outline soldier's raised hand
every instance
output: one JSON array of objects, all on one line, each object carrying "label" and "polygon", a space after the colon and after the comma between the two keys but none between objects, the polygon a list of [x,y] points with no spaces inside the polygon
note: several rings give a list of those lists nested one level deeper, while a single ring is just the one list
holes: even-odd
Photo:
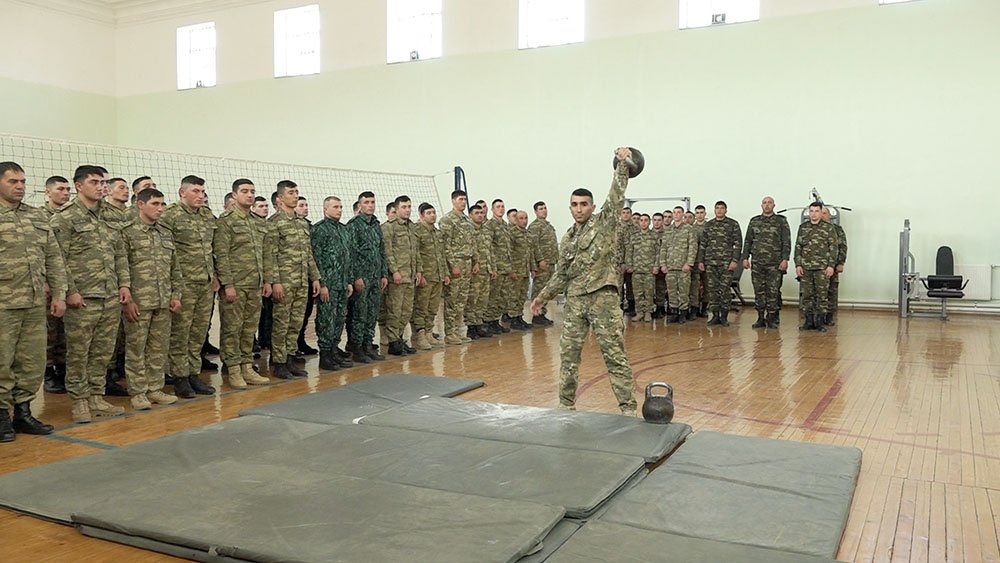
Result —
[{"label": "soldier's raised hand", "polygon": [[620,147],[615,150],[615,156],[621,161],[631,158],[632,154],[631,150],[626,147]]}]

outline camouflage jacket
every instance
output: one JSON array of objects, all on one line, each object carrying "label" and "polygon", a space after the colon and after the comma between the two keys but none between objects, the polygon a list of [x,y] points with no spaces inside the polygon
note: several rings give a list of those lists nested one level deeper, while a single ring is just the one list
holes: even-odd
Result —
[{"label": "camouflage jacket", "polygon": [[213,246],[215,224],[216,218],[206,206],[196,210],[179,201],[172,204],[163,212],[159,223],[170,230],[174,240],[175,248],[181,267],[184,284],[204,284],[210,281],[214,275]]},{"label": "camouflage jacket", "polygon": [[102,217],[110,223],[121,223],[124,228],[124,223],[127,223],[132,220],[129,216],[129,208],[125,208],[119,209],[107,201],[104,201],[102,205]]},{"label": "camouflage jacket", "polygon": [[800,224],[796,239],[794,259],[795,265],[806,270],[824,270],[837,264],[838,252],[838,242],[836,232],[832,224],[820,220],[816,225],[808,221]]},{"label": "camouflage jacket", "polygon": [[354,272],[356,279],[363,278],[368,286],[383,277],[389,277],[388,267],[386,262],[382,232],[376,217],[359,213],[350,220],[347,225],[353,237],[356,254],[354,256]]},{"label": "camouflage jacket", "polygon": [[480,268],[479,275],[486,275],[495,271],[495,265],[492,256],[492,233],[485,222],[481,225],[474,225],[474,235],[475,253],[478,258],[477,262]]},{"label": "camouflage jacket", "polygon": [[837,266],[843,266],[846,262],[848,248],[846,234],[841,224],[831,223],[834,227],[837,236],[838,246],[838,251],[836,263]]},{"label": "camouflage jacket", "polygon": [[474,252],[474,225],[467,215],[452,210],[441,219],[440,227],[445,244],[445,253],[448,263],[449,270],[466,260],[471,260],[473,264],[477,262]]},{"label": "camouflage jacket", "polygon": [[671,271],[680,271],[685,264],[692,267],[696,264],[698,243],[698,237],[694,228],[683,223],[679,226],[673,226],[665,227],[658,263]]},{"label": "camouflage jacket", "polygon": [[65,300],[67,289],[66,269],[62,254],[45,212],[21,202],[15,209],[0,204],[0,290],[4,298],[0,301],[0,309],[18,309],[45,306],[46,302],[45,285],[48,284],[54,299]]},{"label": "camouflage jacket", "polygon": [[553,276],[537,297],[542,301],[548,301],[565,292],[568,297],[587,295],[608,286],[617,287],[619,280],[617,241],[619,215],[624,205],[624,198],[628,182],[627,166],[623,160],[615,172],[609,193],[600,211],[591,216],[585,223],[576,224],[567,231],[560,244],[561,254]]},{"label": "camouflage jacket", "polygon": [[79,293],[84,298],[109,298],[118,295],[119,285],[119,272],[125,271],[128,266],[121,239],[120,224],[110,224],[102,217],[103,202],[98,202],[93,209],[88,209],[78,198],[74,198],[55,213],[50,223],[63,255],[67,273],[67,294]]},{"label": "camouflage jacket", "polygon": [[740,260],[742,244],[742,238],[738,222],[726,216],[723,220],[714,219],[706,221],[699,245],[699,251],[702,257],[701,261],[708,265],[727,265],[731,262],[735,262]]},{"label": "camouflage jacket", "polygon": [[230,210],[224,212],[216,222],[213,246],[215,258],[215,269],[218,280],[222,286],[244,289],[259,289],[266,283],[272,283],[274,279],[273,264],[274,255],[271,249],[268,223],[263,219],[234,205]]},{"label": "camouflage jacket", "polygon": [[504,220],[493,216],[486,222],[485,227],[490,231],[492,240],[491,255],[494,270],[501,275],[505,275],[511,273],[511,244],[510,233]]},{"label": "camouflage jacket", "polygon": [[641,234],[639,228],[631,222],[627,222],[622,225],[622,232],[624,235],[624,241],[620,243],[623,250],[622,260],[622,264],[631,267],[635,260],[634,254],[635,246],[638,242],[638,236]]},{"label": "camouflage jacket", "polygon": [[171,299],[182,299],[182,280],[180,266],[170,231],[159,224],[148,225],[139,222],[126,222],[121,232],[128,263],[128,268],[121,273],[120,286],[130,288],[133,301],[138,305],[140,311],[152,309],[167,309]]},{"label": "camouflage jacket", "polygon": [[354,282],[357,278],[354,268],[356,253],[355,242],[350,229],[338,220],[325,218],[312,226],[311,239],[313,252],[322,279],[327,288],[333,291],[346,291],[346,285]]},{"label": "camouflage jacket", "polygon": [[553,226],[545,219],[536,218],[528,227],[527,229],[533,255],[533,262],[531,266],[532,271],[538,271],[538,262],[545,261],[550,271],[558,260],[559,255],[557,235]]},{"label": "camouflage jacket", "polygon": [[384,248],[389,274],[400,273],[403,283],[414,283],[416,273],[420,271],[419,256],[416,247],[416,241],[414,227],[414,223],[408,218],[398,217],[381,225]]},{"label": "camouflage jacket", "polygon": [[308,286],[311,281],[320,280],[319,270],[313,255],[310,234],[310,225],[305,218],[298,217],[293,213],[288,213],[279,210],[268,219],[270,246],[265,243],[265,248],[269,248],[272,255],[273,273],[273,283],[299,287]]},{"label": "camouflage jacket", "polygon": [[741,257],[745,260],[752,256],[754,264],[777,266],[781,261],[789,259],[791,250],[790,229],[787,220],[783,215],[775,214],[768,216],[762,214],[752,218],[748,225]]},{"label": "camouflage jacket", "polygon": [[694,233],[697,242],[698,248],[697,252],[696,263],[704,262],[704,257],[701,248],[701,243],[705,226],[705,222],[699,223],[695,222],[690,225]]},{"label": "camouflage jacket", "polygon": [[632,261],[628,266],[634,269],[634,273],[647,274],[652,275],[651,268],[658,266],[658,257],[660,249],[660,238],[656,232],[648,229],[644,231],[640,229],[633,238],[632,243],[632,251],[630,254]]},{"label": "camouflage jacket", "polygon": [[531,265],[535,263],[532,254],[532,250],[528,239],[527,230],[515,225],[509,225],[511,241],[511,272],[526,276],[530,273]]},{"label": "camouflage jacket", "polygon": [[436,226],[420,221],[415,226],[414,231],[417,242],[417,250],[420,255],[421,274],[428,282],[437,283],[442,282],[449,274],[444,253],[444,242],[440,231]]}]

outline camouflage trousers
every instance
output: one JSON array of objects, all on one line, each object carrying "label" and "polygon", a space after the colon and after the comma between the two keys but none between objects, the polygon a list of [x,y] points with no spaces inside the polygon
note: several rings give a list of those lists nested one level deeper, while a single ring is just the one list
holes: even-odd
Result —
[{"label": "camouflage trousers", "polygon": [[189,284],[185,284],[182,290],[182,298],[183,306],[179,312],[173,314],[170,331],[169,372],[173,377],[185,377],[199,374],[201,370],[201,350],[207,334],[215,303],[215,296],[211,281]]},{"label": "camouflage trousers", "polygon": [[655,276],[648,272],[641,272],[637,271],[632,274],[633,293],[635,300],[635,312],[639,315],[646,313],[650,313],[654,311],[654,299]]},{"label": "camouflage trousers", "polygon": [[487,321],[494,321],[499,319],[506,311],[506,304],[503,299],[504,297],[504,289],[506,281],[509,277],[509,272],[507,273],[498,273],[497,278],[490,281],[489,296],[486,308],[485,316]]},{"label": "camouflage trousers", "polygon": [[[0,309],[0,388],[0,408],[11,410],[15,404],[27,403],[34,399],[39,388],[45,368],[45,349],[47,308],[42,306],[20,309]],[[103,376],[101,389],[103,393]]]},{"label": "camouflage trousers", "polygon": [[220,343],[220,358],[229,367],[252,364],[254,359],[253,342],[255,332],[258,327],[262,306],[261,288],[234,288],[236,292],[236,300],[230,304],[225,298],[225,292],[219,292],[219,306],[221,318]]},{"label": "camouflage trousers", "polygon": [[483,324],[490,293],[490,275],[484,271],[480,271],[480,273],[471,277],[468,301],[466,305],[465,319],[466,325],[478,325]]},{"label": "camouflage trousers", "polygon": [[839,273],[835,273],[829,280],[828,300],[826,312],[833,313],[837,311],[839,304]]},{"label": "camouflage trousers", "polygon": [[444,288],[443,293],[445,305],[444,322],[446,335],[450,335],[460,330],[465,324],[465,309],[467,304],[471,281],[471,260],[466,260],[458,264],[461,274],[457,277],[452,277],[449,285]]},{"label": "camouflage trousers", "polygon": [[387,287],[383,298],[386,312],[384,324],[384,336],[391,342],[403,339],[405,327],[410,323],[413,314],[415,291],[413,282],[397,284],[390,282]]},{"label": "camouflage trousers", "polygon": [[620,286],[620,302],[624,308],[632,308],[635,304],[633,281],[633,273],[627,273],[627,272],[622,275]]},{"label": "camouflage trousers", "polygon": [[377,320],[382,298],[382,291],[379,286],[380,278],[364,279],[365,287],[363,291],[354,293],[350,299],[349,304],[348,342],[349,346],[364,344],[370,344],[374,342]]},{"label": "camouflage trousers", "polygon": [[524,313],[524,306],[527,296],[530,279],[528,278],[527,274],[523,274],[517,279],[512,279],[508,276],[505,288],[505,301],[507,304],[505,311],[511,318],[522,317]]},{"label": "camouflage trousers", "polygon": [[607,286],[595,292],[582,296],[568,297],[564,309],[565,316],[560,337],[560,373],[559,396],[561,405],[570,406],[575,405],[582,348],[592,328],[608,371],[612,389],[622,410],[633,410],[637,407],[634,395],[634,376],[624,347],[624,323],[617,288]]},{"label": "camouflage trousers", "polygon": [[778,311],[780,307],[781,282],[782,274],[777,264],[771,265],[760,264],[753,262],[751,272],[751,278],[755,295],[755,308],[759,311],[764,311],[771,313]]},{"label": "camouflage trousers", "polygon": [[[536,272],[533,285],[533,289],[528,298],[530,300],[540,294],[542,290],[552,277],[552,273],[553,265],[549,265],[547,271],[540,271]],[[547,307],[544,303],[540,314],[544,317],[547,313]]]},{"label": "camouflage trousers", "polygon": [[346,289],[329,291],[330,297],[328,302],[317,301],[317,312],[315,320],[315,328],[318,339],[318,346],[321,351],[331,351],[338,347],[345,327],[347,308],[349,299]]},{"label": "camouflage trousers", "polygon": [[733,276],[732,272],[728,268],[728,264],[716,265],[705,264],[705,272],[707,279],[707,298],[708,306],[710,311],[720,313],[728,308],[731,299],[730,295]]},{"label": "camouflage trousers", "polygon": [[47,329],[46,367],[66,364],[66,337],[63,318],[57,318],[47,315],[46,325]]},{"label": "camouflage trousers", "polygon": [[64,320],[67,337],[67,362],[66,385],[68,393],[73,400],[87,399],[91,396],[103,396],[105,388],[105,381],[108,363],[114,351],[116,333],[121,312],[121,308],[118,296],[106,298],[85,298],[85,307],[67,309]]},{"label": "camouflage trousers", "polygon": [[441,302],[443,287],[443,282],[432,282],[428,281],[425,286],[416,288],[414,299],[414,311],[411,319],[412,331],[415,333],[420,330],[432,331],[434,327],[436,317]]},{"label": "camouflage trousers", "polygon": [[699,307],[702,303],[706,303],[707,291],[706,292],[707,280],[706,273],[699,271],[696,266],[690,273],[691,279],[689,293],[689,303],[691,307]]},{"label": "camouflage trousers", "polygon": [[653,295],[654,306],[658,307],[664,304],[668,299],[668,285],[665,274],[661,272],[655,275],[654,288],[654,297]]},{"label": "camouflage trousers", "polygon": [[290,354],[297,350],[297,342],[301,321],[304,315],[311,287],[306,285],[283,284],[284,296],[280,302],[275,300],[273,306],[272,344],[270,360],[272,364],[282,364],[286,363]]},{"label": "camouflage trousers", "polygon": [[824,274],[824,270],[804,270],[804,274],[800,279],[800,284],[802,299],[801,308],[804,314],[825,314],[828,310],[828,300],[830,280]]},{"label": "camouflage trousers", "polygon": [[680,269],[671,269],[666,274],[667,294],[669,298],[669,307],[679,310],[688,310],[691,304],[689,299],[692,277],[689,272],[684,272]]},{"label": "camouflage trousers", "polygon": [[134,396],[148,392],[162,390],[164,383],[164,371],[169,346],[171,314],[168,308],[158,308],[156,309],[140,309],[138,322],[125,322],[126,344],[126,379],[129,395]]}]

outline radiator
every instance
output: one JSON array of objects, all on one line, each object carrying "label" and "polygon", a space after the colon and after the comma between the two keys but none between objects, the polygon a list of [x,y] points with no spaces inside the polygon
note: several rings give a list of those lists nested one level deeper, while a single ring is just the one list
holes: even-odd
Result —
[{"label": "radiator", "polygon": [[965,299],[972,300],[981,300],[986,301],[991,300],[992,284],[992,280],[991,276],[992,272],[991,266],[987,264],[955,264],[955,275],[960,275],[969,282],[965,289]]}]

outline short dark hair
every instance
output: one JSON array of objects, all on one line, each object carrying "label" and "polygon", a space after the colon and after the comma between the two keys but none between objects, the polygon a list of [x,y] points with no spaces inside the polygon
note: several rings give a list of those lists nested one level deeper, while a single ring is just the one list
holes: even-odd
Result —
[{"label": "short dark hair", "polygon": [[276,206],[276,201],[278,196],[278,192],[276,191],[272,193],[270,197],[271,204],[272,206]]},{"label": "short dark hair", "polygon": [[685,216],[688,215],[694,216],[694,213],[691,211],[689,210],[685,212]]},{"label": "short dark hair", "polygon": [[485,200],[478,200],[474,203],[477,205],[485,209],[485,204],[486,204]]},{"label": "short dark hair", "polygon": [[181,183],[182,185],[187,184],[191,185],[204,186],[205,184],[205,180],[195,175],[189,175],[182,178]]},{"label": "short dark hair", "polygon": [[663,218],[665,214],[657,212],[653,214],[652,217],[654,219],[657,217]]},{"label": "short dark hair", "polygon": [[497,204],[498,203],[504,203],[504,201],[503,200],[498,198],[499,199],[494,199],[491,204],[491,208]]},{"label": "short dark hair", "polygon": [[358,201],[362,200],[360,199],[370,198],[374,199],[375,198],[375,194],[371,191],[364,191],[359,194],[357,202]]},{"label": "short dark hair", "polygon": [[464,191],[460,190],[456,190],[452,192],[451,196],[451,200],[455,200],[459,197],[466,197],[467,199],[467,193]]},{"label": "short dark hair", "polygon": [[676,210],[679,209],[683,212],[686,211],[682,206],[676,206],[672,209]]},{"label": "short dark hair", "polygon": [[388,203],[385,208],[386,212],[387,213],[388,213],[392,210],[393,210],[397,209],[398,205],[395,201]]},{"label": "short dark hair", "polygon": [[285,190],[298,187],[296,183],[290,180],[282,180],[277,183],[276,189],[276,193],[280,195],[280,194],[284,193]]},{"label": "short dark hair", "polygon": [[123,178],[119,177],[115,177],[108,180],[109,185],[118,182],[122,182],[127,184],[127,181]]},{"label": "short dark hair", "polygon": [[[582,197],[586,197],[590,198],[593,203],[593,195],[591,191],[585,188],[577,188],[572,192],[571,196]],[[623,209],[629,209],[631,212],[630,208],[625,208]]]},{"label": "short dark hair", "polygon": [[81,165],[75,170],[73,179],[74,183],[82,182],[90,176],[94,175],[103,177],[103,173],[99,167],[92,165]]},{"label": "short dark hair", "polygon": [[354,203],[352,206],[352,211],[356,213],[359,207],[360,200],[355,202]]},{"label": "short dark hair", "polygon": [[303,196],[299,196],[297,199],[297,201],[307,201],[307,198]]},{"label": "short dark hair", "polygon": [[418,210],[419,214],[423,215],[426,211],[435,209],[433,205],[429,203],[425,202],[421,203],[418,207]]},{"label": "short dark hair", "polygon": [[0,163],[0,175],[1,175],[9,171],[16,172],[25,173],[24,169],[18,164],[12,161],[5,161]]},{"label": "short dark hair", "polygon": [[55,175],[48,178],[45,183],[45,187],[49,187],[57,183],[70,183],[64,176]]},{"label": "short dark hair", "polygon": [[232,192],[237,192],[239,188],[244,185],[249,185],[253,186],[254,185],[252,181],[246,178],[240,178],[233,181],[232,187]]},{"label": "short dark hair", "polygon": [[261,196],[257,196],[254,198],[254,202],[266,202],[267,200],[265,197]]},{"label": "short dark hair", "polygon": [[515,208],[512,208],[506,211],[506,215],[515,214],[519,211]]},{"label": "short dark hair", "polygon": [[728,209],[726,202],[722,200],[720,200],[715,203],[715,205],[716,207],[721,205],[723,207]]},{"label": "short dark hair", "polygon": [[232,191],[224,195],[224,202],[223,200],[224,205],[226,204],[233,199],[234,196]]},{"label": "short dark hair", "polygon": [[109,174],[109,171],[104,167],[99,165],[95,165],[95,169],[96,168],[100,171],[102,175],[107,174]]},{"label": "short dark hair", "polygon": [[400,203],[407,202],[411,202],[411,199],[406,195],[399,195],[394,201],[397,205]]},{"label": "short dark hair", "polygon": [[650,219],[650,215],[644,213],[640,215],[640,218],[645,218]]},{"label": "short dark hair", "polygon": [[148,203],[150,199],[158,197],[163,199],[164,194],[156,188],[149,188],[142,191],[136,195],[136,201],[139,202]]},{"label": "short dark hair", "polygon": [[141,176],[133,180],[133,181],[131,185],[132,189],[135,190],[141,182],[145,181],[146,180],[151,180],[151,177],[147,176]]},{"label": "short dark hair", "polygon": [[486,209],[481,205],[477,204],[476,204],[469,208],[470,213],[473,211],[482,210]]},{"label": "short dark hair", "polygon": [[705,206],[700,204],[695,207],[695,211],[700,210],[706,210]]},{"label": "short dark hair", "polygon": [[814,207],[822,209],[824,207],[823,204],[817,201],[813,201],[815,202],[810,203],[809,208],[813,208]]},{"label": "short dark hair", "polygon": [[536,211],[540,208],[538,207],[546,206],[546,203],[542,201],[539,201],[533,204],[533,210]]}]

